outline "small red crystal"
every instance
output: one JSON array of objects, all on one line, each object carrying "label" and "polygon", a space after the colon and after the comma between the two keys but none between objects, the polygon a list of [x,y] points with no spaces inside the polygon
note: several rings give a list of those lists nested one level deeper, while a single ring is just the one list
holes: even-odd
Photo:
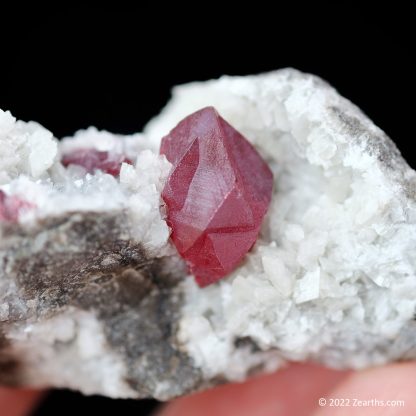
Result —
[{"label": "small red crystal", "polygon": [[207,107],[187,116],[162,140],[160,151],[174,165],[162,193],[162,197],[167,206],[167,222],[172,230],[171,238],[181,256],[186,260],[191,273],[195,275],[197,283],[202,287],[215,282],[231,272],[240,262],[256,241],[263,218],[270,204],[273,184],[272,172],[253,146],[236,130],[218,114],[214,107]]},{"label": "small red crystal", "polygon": [[65,166],[72,164],[84,167],[88,173],[92,173],[97,169],[99,169],[106,173],[110,174],[114,176],[119,176],[121,165],[123,162],[131,164],[133,163],[123,155],[115,153],[110,153],[106,151],[102,151],[92,148],[80,148],[63,155],[61,162]]},{"label": "small red crystal", "polygon": [[10,196],[1,190],[0,191],[0,221],[12,223],[17,223],[19,215],[22,210],[33,208],[32,204],[19,198],[15,196]]}]

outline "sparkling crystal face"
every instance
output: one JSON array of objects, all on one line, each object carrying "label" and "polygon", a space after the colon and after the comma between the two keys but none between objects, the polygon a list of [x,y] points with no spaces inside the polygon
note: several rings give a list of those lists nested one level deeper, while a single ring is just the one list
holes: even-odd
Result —
[{"label": "sparkling crystal face", "polygon": [[241,261],[256,241],[263,218],[270,204],[273,184],[272,172],[253,146],[236,130],[218,114],[214,107],[207,107],[190,115],[180,122],[162,141],[160,151],[174,165],[162,193],[162,197],[167,207],[167,221],[172,230],[171,238],[179,253],[186,261],[190,270],[201,287],[215,282],[230,273]]},{"label": "sparkling crystal face", "polygon": [[121,165],[123,162],[132,164],[124,155],[112,153],[105,151],[101,151],[91,148],[74,149],[71,153],[64,154],[61,161],[64,166],[67,166],[71,164],[81,166],[89,173],[93,173],[97,169],[114,176],[119,176]]}]

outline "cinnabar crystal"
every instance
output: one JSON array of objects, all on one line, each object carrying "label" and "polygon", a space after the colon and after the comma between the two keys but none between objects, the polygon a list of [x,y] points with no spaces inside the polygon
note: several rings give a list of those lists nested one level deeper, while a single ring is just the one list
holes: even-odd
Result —
[{"label": "cinnabar crystal", "polygon": [[65,166],[72,164],[84,167],[88,173],[92,173],[97,169],[99,169],[106,173],[110,174],[114,176],[119,176],[121,165],[123,162],[131,164],[131,161],[121,154],[112,153],[91,148],[81,148],[63,155],[61,162]]},{"label": "cinnabar crystal", "polygon": [[19,215],[22,210],[29,209],[35,207],[30,203],[17,197],[18,196],[13,196],[7,195],[4,191],[0,190],[0,221],[11,223],[15,223],[18,221]]},{"label": "cinnabar crystal", "polygon": [[198,284],[202,287],[217,281],[235,269],[256,241],[262,221],[270,203],[273,185],[273,176],[271,170],[253,146],[212,107],[207,107],[187,116],[162,140],[160,151],[174,165],[162,193],[162,197],[167,207],[167,222],[172,230],[171,238],[179,253],[186,261]]}]

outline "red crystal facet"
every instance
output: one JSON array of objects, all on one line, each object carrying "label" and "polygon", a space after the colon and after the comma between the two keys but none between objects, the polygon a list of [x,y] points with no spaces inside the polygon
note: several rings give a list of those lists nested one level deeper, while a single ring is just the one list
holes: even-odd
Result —
[{"label": "red crystal facet", "polygon": [[15,196],[10,196],[5,193],[0,189],[0,221],[6,222],[13,223],[17,222],[19,215],[22,210],[27,209],[33,208],[32,204],[19,198]]},{"label": "red crystal facet", "polygon": [[65,166],[72,164],[84,167],[88,173],[92,173],[97,169],[99,169],[106,173],[110,174],[114,176],[119,176],[121,165],[123,162],[131,164],[133,163],[124,156],[120,154],[110,153],[106,151],[101,151],[91,148],[83,148],[81,149],[77,149],[67,154],[63,155],[61,162]]},{"label": "red crystal facet", "polygon": [[272,172],[252,145],[211,107],[207,107],[190,115],[180,122],[162,141],[160,151],[174,165],[162,193],[162,197],[168,207],[167,222],[172,229],[171,238],[181,256],[186,260],[191,273],[195,275],[198,284],[202,287],[215,282],[229,273],[237,266],[256,241],[263,218],[271,201],[273,182]]}]

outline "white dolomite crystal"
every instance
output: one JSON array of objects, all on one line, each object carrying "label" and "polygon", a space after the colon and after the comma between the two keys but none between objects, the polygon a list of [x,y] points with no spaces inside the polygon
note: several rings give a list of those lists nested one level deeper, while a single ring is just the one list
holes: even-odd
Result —
[{"label": "white dolomite crystal", "polygon": [[[220,379],[242,380],[255,368],[270,371],[283,365],[287,360],[316,360],[337,368],[360,368],[416,357],[416,186],[416,175],[400,155],[393,142],[356,107],[319,78],[289,68],[257,76],[233,77],[175,87],[172,99],[160,115],[150,122],[142,134],[123,137],[91,128],[58,142],[39,124],[18,122],[7,112],[0,112],[0,190],[31,202],[34,206],[20,215],[17,224],[0,223],[0,356],[1,380],[8,384],[65,386],[88,393],[99,393],[114,397],[154,397],[165,399],[207,386]],[[201,290],[187,273],[170,242],[160,194],[171,166],[158,152],[160,141],[183,117],[205,106],[214,106],[224,118],[254,144],[273,170],[275,182],[273,198],[256,245],[244,261],[230,276]],[[79,166],[62,167],[59,156],[82,146],[126,155],[135,165],[123,164],[118,178],[99,171],[89,175]]]}]

